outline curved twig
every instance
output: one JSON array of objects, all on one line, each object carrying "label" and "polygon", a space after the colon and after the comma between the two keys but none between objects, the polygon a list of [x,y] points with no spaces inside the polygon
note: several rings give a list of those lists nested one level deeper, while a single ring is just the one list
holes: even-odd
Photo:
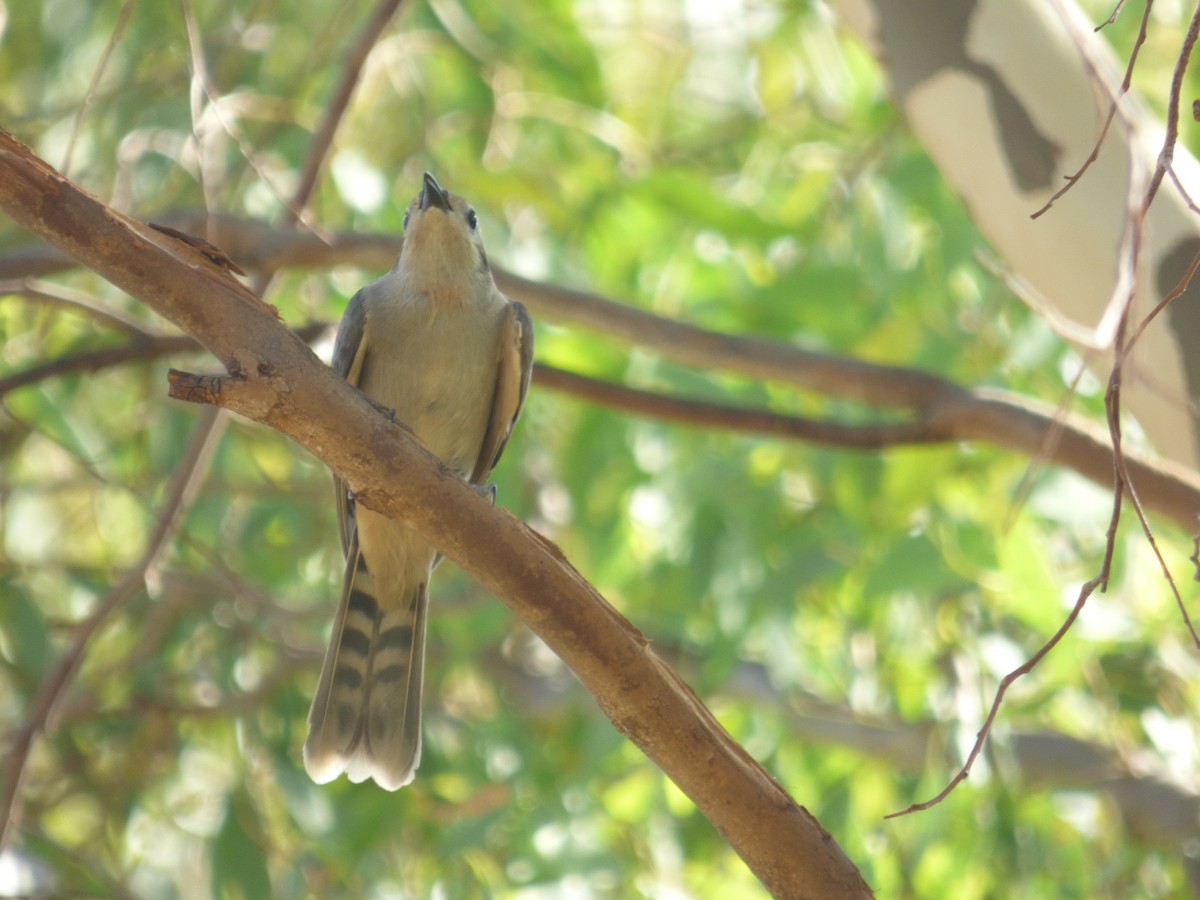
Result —
[{"label": "curved twig", "polygon": [[202,412],[178,466],[172,476],[153,531],[140,558],[105,595],[88,618],[79,625],[69,646],[61,656],[58,663],[42,684],[24,725],[17,734],[6,758],[4,785],[0,798],[0,849],[6,847],[21,812],[21,790],[30,752],[37,738],[52,728],[56,710],[82,662],[91,641],[115,612],[143,587],[145,575],[164,548],[198,484],[197,475],[205,470],[205,462],[214,446],[219,410],[212,408]]}]

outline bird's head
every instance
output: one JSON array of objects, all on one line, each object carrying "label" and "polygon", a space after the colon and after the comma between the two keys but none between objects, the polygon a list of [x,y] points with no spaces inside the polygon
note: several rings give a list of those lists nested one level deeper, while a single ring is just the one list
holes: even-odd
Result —
[{"label": "bird's head", "polygon": [[463,290],[474,284],[490,283],[491,276],[487,257],[483,247],[475,211],[461,196],[447,192],[428,171],[424,176],[422,189],[409,205],[404,218],[405,237],[397,268],[418,288],[436,297]]}]

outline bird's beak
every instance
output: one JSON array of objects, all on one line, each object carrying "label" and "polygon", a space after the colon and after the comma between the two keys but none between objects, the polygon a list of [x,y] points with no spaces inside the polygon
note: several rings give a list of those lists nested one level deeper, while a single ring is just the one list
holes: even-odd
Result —
[{"label": "bird's beak", "polygon": [[423,211],[431,207],[436,207],[446,211],[450,211],[450,199],[448,193],[439,185],[434,176],[427,172],[424,175],[424,184],[420,197],[419,208]]}]

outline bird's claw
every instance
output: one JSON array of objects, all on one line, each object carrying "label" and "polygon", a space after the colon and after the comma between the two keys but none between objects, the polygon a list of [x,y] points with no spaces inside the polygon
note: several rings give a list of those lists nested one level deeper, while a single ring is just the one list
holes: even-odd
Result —
[{"label": "bird's claw", "polygon": [[497,494],[497,486],[492,482],[491,484],[483,485],[472,484],[473,489],[482,496],[489,500],[491,505],[495,506]]},{"label": "bird's claw", "polygon": [[397,409],[385,406],[372,400],[373,405],[381,412],[386,415],[391,423],[399,427],[415,438],[415,432],[404,422],[397,418]]}]

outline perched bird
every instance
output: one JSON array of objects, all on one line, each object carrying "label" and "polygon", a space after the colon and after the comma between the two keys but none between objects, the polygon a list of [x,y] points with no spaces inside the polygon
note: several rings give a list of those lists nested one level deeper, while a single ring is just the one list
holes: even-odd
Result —
[{"label": "perched bird", "polygon": [[[447,192],[426,172],[422,189],[405,213],[403,250],[391,272],[358,291],[348,304],[336,337],[331,367],[396,417],[424,446],[463,478],[482,486],[498,460],[521,410],[530,380],[533,346],[532,323],[523,305],[509,300],[496,288],[478,230],[477,214],[463,198]],[[371,778],[390,791],[411,782],[421,754],[421,710],[428,581],[439,554],[417,531],[354,503],[343,480],[334,479],[346,566],[341,600],[310,715],[303,760],[310,777],[323,784],[345,772],[353,783]]]}]

